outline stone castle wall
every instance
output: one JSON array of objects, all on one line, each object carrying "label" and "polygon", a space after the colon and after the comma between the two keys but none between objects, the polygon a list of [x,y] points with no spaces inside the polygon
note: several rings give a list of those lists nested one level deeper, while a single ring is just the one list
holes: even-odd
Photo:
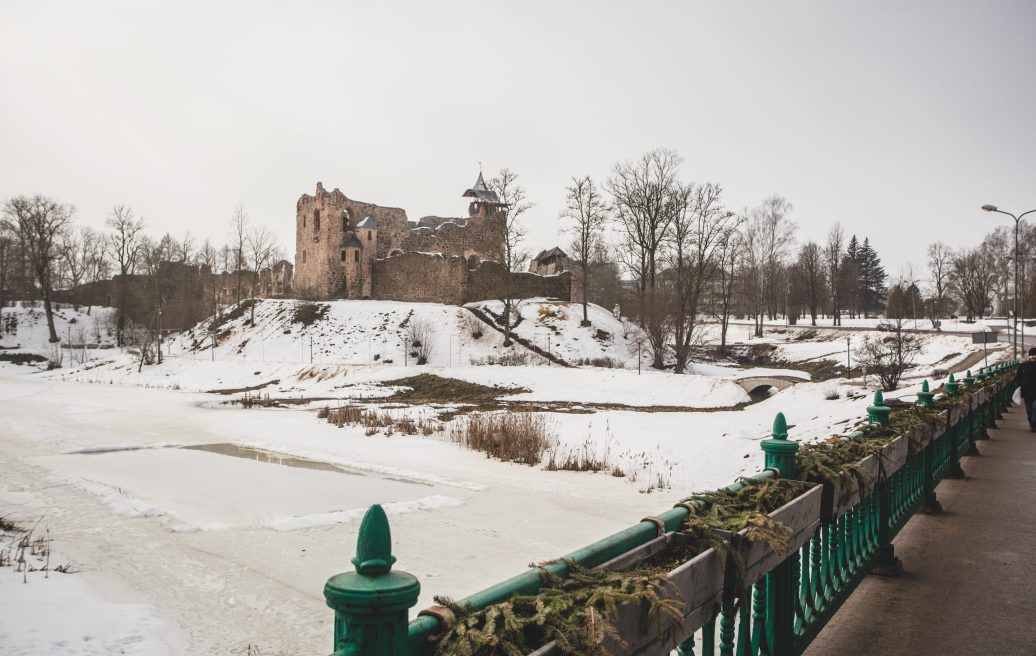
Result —
[{"label": "stone castle wall", "polygon": [[372,298],[380,300],[396,300],[412,302],[434,302],[455,305],[463,304],[468,273],[465,258],[413,252],[378,260],[374,264],[374,281]]},{"label": "stone castle wall", "polygon": [[444,222],[436,228],[419,228],[411,230],[403,242],[402,251],[407,252],[432,252],[467,258],[474,255],[479,259],[499,261],[502,257],[502,248],[505,226],[503,217],[494,216],[482,218],[470,218],[463,227],[451,222]]},{"label": "stone castle wall", "polygon": [[509,290],[515,298],[546,297],[569,300],[571,291],[571,274],[567,272],[551,276],[539,276],[529,273],[509,273],[503,265],[490,261],[483,261],[473,268],[469,268],[467,260],[462,257],[423,253],[407,253],[374,262],[373,298],[380,300],[395,300],[411,302],[434,302],[453,305],[501,298],[501,292]]}]

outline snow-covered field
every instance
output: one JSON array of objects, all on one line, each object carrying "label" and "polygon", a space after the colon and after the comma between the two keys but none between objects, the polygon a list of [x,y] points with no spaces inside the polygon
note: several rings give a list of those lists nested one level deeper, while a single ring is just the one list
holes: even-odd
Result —
[{"label": "snow-covered field", "polygon": [[[320,593],[327,576],[350,569],[359,517],[371,503],[383,503],[391,519],[397,567],[417,575],[423,584],[418,609],[431,604],[433,594],[463,596],[522,570],[528,563],[557,557],[657,512],[694,491],[714,488],[762,468],[760,446],[778,410],[787,414],[793,439],[815,439],[846,430],[865,416],[866,390],[841,380],[814,383],[792,363],[844,356],[844,337],[824,334],[802,341],[794,331],[766,335],[789,368],[740,368],[731,363],[696,363],[688,376],[638,370],[627,327],[595,306],[589,328],[579,326],[580,308],[571,304],[525,303],[518,336],[567,361],[610,357],[628,368],[554,367],[520,345],[506,351],[496,330],[472,324],[468,310],[440,305],[350,301],[329,303],[324,320],[307,325],[294,321],[295,301],[268,301],[257,305],[254,328],[244,315],[217,323],[215,349],[209,324],[172,339],[164,364],[142,367],[122,350],[97,351],[84,363],[48,372],[29,365],[0,364],[0,513],[50,531],[56,553],[82,571],[22,582],[6,568],[0,568],[0,653],[246,654],[251,644],[263,654],[326,653],[333,618]],[[558,460],[574,454],[608,462],[608,468],[594,474],[499,462],[451,442],[449,426],[462,419],[434,419],[447,429],[426,435],[368,434],[362,426],[337,427],[315,417],[318,407],[371,402],[401,389],[380,383],[421,373],[524,391],[501,393],[500,404],[529,404],[547,423]],[[927,336],[918,376],[972,356],[976,349],[965,336]],[[428,365],[402,361],[406,324],[417,319],[433,326]],[[737,378],[779,374],[804,381],[751,405]],[[232,402],[246,394],[298,401],[287,408],[244,408]],[[26,352],[49,348],[37,325],[19,330],[18,342]],[[395,406],[392,414],[435,418],[442,405]],[[506,353],[524,354],[535,366],[475,365]],[[917,381],[890,396],[912,397]],[[49,630],[69,614],[76,619]]]}]

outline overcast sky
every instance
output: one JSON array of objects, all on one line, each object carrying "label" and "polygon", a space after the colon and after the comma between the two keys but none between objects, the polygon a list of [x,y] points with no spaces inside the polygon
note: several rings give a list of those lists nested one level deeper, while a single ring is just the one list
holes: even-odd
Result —
[{"label": "overcast sky", "polygon": [[532,252],[568,240],[557,232],[565,185],[574,174],[604,179],[615,162],[660,146],[675,148],[685,159],[684,178],[723,184],[728,206],[739,210],[777,192],[792,202],[800,239],[820,239],[834,221],[873,243],[893,276],[909,261],[923,266],[925,244],[937,238],[956,246],[976,243],[997,221],[977,208],[986,202],[1019,212],[1036,207],[1036,1],[906,2],[455,2],[59,2],[0,2],[0,198],[39,192],[76,205],[81,222],[98,227],[114,203],[130,204],[155,233],[187,231],[222,242],[236,204],[278,233],[287,253],[294,252],[295,201],[321,181],[355,199],[404,208],[412,219],[429,214],[457,216],[467,212],[461,194],[476,178],[480,161],[488,175],[506,166],[519,173],[536,208],[526,215]]}]

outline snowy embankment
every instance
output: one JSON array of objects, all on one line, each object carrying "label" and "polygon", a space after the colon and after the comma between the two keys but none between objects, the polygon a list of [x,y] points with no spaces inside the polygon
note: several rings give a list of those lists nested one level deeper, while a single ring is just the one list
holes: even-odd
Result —
[{"label": "snowy embankment", "polygon": [[[70,344],[79,349],[85,345],[91,354],[97,348],[109,348],[114,345],[116,329],[114,309],[106,307],[74,306],[54,303],[53,308],[55,330],[60,344],[64,346]],[[29,302],[18,302],[16,306],[0,308],[0,352],[14,352],[39,355],[47,357],[52,356],[55,346],[51,342],[45,312],[41,303]]]},{"label": "snowy embankment", "polygon": [[[195,391],[252,389],[274,397],[365,398],[390,395],[393,390],[379,386],[384,381],[427,373],[488,385],[529,390],[507,398],[517,401],[556,402],[707,408],[730,407],[749,401],[747,394],[731,380],[736,372],[677,375],[645,369],[641,375],[635,369],[635,350],[631,368],[559,367],[519,344],[503,348],[503,336],[463,308],[436,304],[377,301],[337,301],[322,303],[271,300],[256,302],[254,327],[248,309],[231,309],[165,342],[163,364],[142,367],[133,356],[112,351],[82,365],[72,366],[47,374],[57,379],[106,384],[127,384]],[[523,306],[529,317],[516,332],[535,340],[535,330],[549,330],[553,336],[552,346],[560,356],[573,359],[616,358],[630,347],[621,333],[622,324],[603,309],[590,305],[594,323],[590,328],[579,326],[578,306],[528,300]],[[426,364],[417,366],[412,331],[414,325],[424,329]],[[497,366],[484,364],[515,356],[533,366]]]},{"label": "snowy embankment", "polygon": [[[543,350],[572,364],[592,364],[596,361],[607,361],[608,365],[636,369],[638,352],[637,338],[639,331],[634,324],[616,317],[609,311],[594,304],[588,304],[588,314],[589,326],[582,326],[582,304],[535,298],[522,301],[516,310],[521,319],[513,330],[514,334]],[[504,307],[500,301],[484,301],[467,305],[494,317],[500,317]],[[645,367],[651,362],[645,347],[642,351]]]}]

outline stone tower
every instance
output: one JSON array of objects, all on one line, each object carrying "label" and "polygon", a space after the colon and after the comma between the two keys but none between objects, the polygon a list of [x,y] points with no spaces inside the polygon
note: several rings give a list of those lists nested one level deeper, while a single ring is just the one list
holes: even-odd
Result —
[{"label": "stone tower", "polygon": [[470,218],[487,218],[491,217],[498,218],[504,215],[506,207],[495,192],[488,188],[480,171],[477,181],[473,186],[464,192],[463,197],[473,198],[468,209]]}]

